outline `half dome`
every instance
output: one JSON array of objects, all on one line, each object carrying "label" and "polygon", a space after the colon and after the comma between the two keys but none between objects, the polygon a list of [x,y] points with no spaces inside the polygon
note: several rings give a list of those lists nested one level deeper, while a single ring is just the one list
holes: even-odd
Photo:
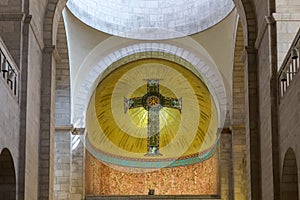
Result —
[{"label": "half dome", "polygon": [[[187,165],[199,162],[209,158],[214,153],[218,137],[217,133],[218,119],[216,105],[208,89],[198,76],[179,64],[173,62],[160,59],[149,58],[128,63],[114,70],[102,79],[91,98],[88,108],[86,126],[87,124],[87,148],[92,154],[92,155],[106,163],[116,165],[146,168],[152,168]],[[151,155],[146,156],[149,151],[149,127],[153,122],[149,121],[150,117],[148,108],[157,106],[161,106],[157,113],[158,121],[155,125],[158,129],[159,136],[157,145],[160,155]],[[149,91],[149,80],[156,80],[159,88],[159,92],[148,95]],[[141,99],[140,106],[128,106],[126,99]],[[161,102],[165,100],[161,97],[180,101],[180,109],[175,105]],[[142,101],[143,97],[145,100],[145,106]],[[156,96],[158,100],[154,102]]]}]

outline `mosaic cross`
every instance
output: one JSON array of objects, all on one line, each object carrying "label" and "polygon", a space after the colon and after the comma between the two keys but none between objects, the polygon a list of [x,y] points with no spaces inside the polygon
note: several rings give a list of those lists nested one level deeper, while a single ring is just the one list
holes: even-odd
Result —
[{"label": "mosaic cross", "polygon": [[160,130],[159,111],[164,107],[173,108],[179,110],[181,113],[182,105],[182,98],[176,99],[178,98],[166,97],[159,93],[159,79],[147,79],[147,92],[144,96],[132,98],[128,99],[124,97],[124,112],[126,113],[128,109],[143,107],[148,113],[148,121],[147,125],[148,139],[147,148],[148,146],[148,152],[144,156],[159,156],[163,155],[159,152],[159,136]]}]

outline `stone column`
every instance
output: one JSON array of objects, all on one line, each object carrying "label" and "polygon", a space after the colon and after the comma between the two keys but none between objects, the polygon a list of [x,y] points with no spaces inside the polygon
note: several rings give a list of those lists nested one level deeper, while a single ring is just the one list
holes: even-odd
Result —
[{"label": "stone column", "polygon": [[71,171],[71,199],[74,200],[80,200],[84,199],[85,189],[84,185],[85,179],[85,160],[84,133],[84,129],[80,129],[79,131],[75,132],[75,135],[72,135],[72,145],[71,152],[72,156]]},{"label": "stone column", "polygon": [[41,91],[40,124],[40,132],[39,159],[39,189],[38,200],[53,200],[53,173],[54,167],[53,162],[54,156],[54,125],[55,97],[55,63],[53,53],[55,46],[45,46],[43,52],[43,59],[41,85],[42,90]]},{"label": "stone column", "polygon": [[22,41],[20,45],[20,58],[19,62],[20,72],[20,82],[19,86],[20,90],[19,97],[20,95],[20,126],[19,153],[20,151],[18,163],[19,162],[18,176],[17,185],[18,183],[17,192],[17,200],[21,200],[25,199],[25,179],[26,173],[25,175],[26,143],[27,130],[29,129],[28,124],[28,114],[27,105],[29,97],[28,94],[28,86],[29,82],[28,77],[28,65],[29,33],[29,25],[30,27],[31,16],[26,16],[21,26],[21,36],[20,40]]},{"label": "stone column", "polygon": [[[278,85],[277,68],[278,64],[277,51],[277,31],[276,24],[274,19],[271,15],[275,10],[275,2],[271,2],[269,6],[269,17],[265,17],[265,20],[267,27],[268,38],[270,46],[268,49],[270,68],[271,72],[270,85],[270,92],[271,98],[270,96],[271,124],[271,128],[272,142],[271,140],[272,148],[272,158],[273,176],[274,200],[280,200],[280,169],[279,158],[280,154],[279,143],[279,132],[278,128],[279,124],[278,115],[278,102],[279,104],[278,97],[279,99],[278,90]],[[299,17],[299,21],[298,28],[300,25],[300,15]],[[300,2],[299,4],[299,11],[300,9]]]},{"label": "stone column", "polygon": [[246,133],[246,144],[247,148],[246,151],[246,155],[247,183],[248,199],[261,199],[261,186],[260,159],[260,140],[258,122],[259,122],[258,101],[257,71],[256,54],[256,49],[253,47],[245,47],[242,58],[244,62],[245,71],[245,97],[246,117],[245,121]]},{"label": "stone column", "polygon": [[84,199],[84,161],[84,149],[84,129],[76,129],[71,126],[57,126],[55,134],[55,149],[54,156],[55,154],[54,167],[54,200],[80,200]]},{"label": "stone column", "polygon": [[233,168],[234,190],[234,198],[240,200],[247,199],[247,187],[246,164],[246,135],[245,120],[246,116],[245,99],[245,69],[244,64],[241,58],[242,57],[244,44],[243,30],[240,22],[239,22],[236,35],[236,39],[234,55],[233,77],[232,88],[232,108],[231,112],[232,150],[232,164]]},{"label": "stone column", "polygon": [[232,161],[232,134],[230,128],[226,128],[222,130],[220,138],[220,158],[221,164],[220,168],[221,176],[221,196],[222,200],[233,200],[233,190]]},{"label": "stone column", "polygon": [[241,125],[233,125],[231,126],[232,132],[232,164],[233,168],[234,192],[234,199],[239,200],[246,200],[247,198],[247,181],[246,160],[246,130],[244,124],[239,124]]},{"label": "stone column", "polygon": [[71,134],[72,126],[59,126],[61,127],[56,127],[55,135],[55,139],[54,144],[55,142],[54,159],[54,199],[57,200],[69,200],[70,198],[71,186],[70,188],[71,182],[71,177],[70,179],[71,169]]}]

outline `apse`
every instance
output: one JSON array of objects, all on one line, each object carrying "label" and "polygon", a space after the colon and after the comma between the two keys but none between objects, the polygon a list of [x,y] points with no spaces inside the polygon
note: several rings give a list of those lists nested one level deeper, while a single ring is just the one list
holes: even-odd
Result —
[{"label": "apse", "polygon": [[[218,116],[216,104],[209,90],[202,80],[200,75],[195,74],[188,68],[175,62],[157,58],[144,58],[120,65],[114,64],[107,68],[92,95],[87,109],[86,120],[86,178],[89,183],[86,189],[88,194],[99,195],[143,195],[150,187],[156,190],[157,194],[168,195],[188,194],[197,195],[212,195],[218,194],[218,141],[219,137],[218,126]],[[190,187],[179,190],[181,178],[183,172]],[[157,184],[158,180],[168,179],[173,177],[164,184]],[[126,184],[123,179],[132,180],[130,184]],[[137,180],[138,184],[132,181]]]},{"label": "apse", "polygon": [[[147,195],[150,190],[154,190],[156,195],[219,195],[220,188],[219,173],[219,139],[227,111],[227,97],[230,85],[226,83],[230,69],[231,57],[226,50],[228,46],[219,41],[212,35],[218,35],[220,29],[225,30],[229,27],[233,27],[235,11],[222,21],[232,9],[227,1],[219,1],[226,6],[214,9],[215,2],[203,1],[174,1],[172,4],[180,15],[190,9],[204,9],[203,12],[210,13],[201,26],[191,25],[195,30],[184,31],[182,27],[189,27],[190,20],[173,23],[181,24],[181,27],[167,24],[168,20],[162,18],[159,24],[147,19],[159,18],[159,9],[165,2],[160,2],[155,12],[149,11],[135,16],[141,24],[126,25],[127,29],[123,29],[117,18],[122,14],[124,7],[117,14],[110,12],[115,21],[111,25],[109,20],[103,23],[101,7],[114,6],[116,2],[122,5],[122,1],[113,1],[107,2],[93,1],[93,6],[83,2],[70,0],[68,4],[69,10],[65,11],[66,23],[70,25],[67,29],[71,50],[70,57],[74,60],[71,64],[72,90],[72,121],[75,127],[85,130],[83,140],[85,147],[85,192],[86,196],[117,195]],[[125,4],[131,6],[127,14],[136,14],[131,9],[140,6],[136,4]],[[223,16],[221,18],[213,17],[216,10]],[[215,54],[223,53],[222,59],[216,59]],[[151,6],[154,1],[144,1]],[[195,17],[200,20],[199,15],[195,11]],[[227,7],[227,11],[217,10]],[[93,20],[97,21],[96,25],[91,24]],[[73,31],[77,33],[76,37],[72,36]],[[175,22],[179,16],[173,16]],[[215,42],[221,48],[215,48]]]}]

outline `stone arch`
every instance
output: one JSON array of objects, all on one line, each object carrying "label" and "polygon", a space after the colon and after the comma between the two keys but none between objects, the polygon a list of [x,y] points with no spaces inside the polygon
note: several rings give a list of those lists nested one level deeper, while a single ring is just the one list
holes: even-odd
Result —
[{"label": "stone arch", "polygon": [[[256,63],[252,61],[250,65],[248,62],[249,59],[256,60],[256,55],[254,46],[257,34],[257,28],[256,15],[252,4],[254,3],[250,0],[233,0],[240,17],[241,25],[243,28],[243,32],[244,44],[243,49],[247,56],[252,58],[245,59],[244,65],[247,65],[247,68],[256,68]],[[58,30],[57,32],[59,22],[62,15],[62,11],[66,4],[67,0],[53,0],[48,2],[47,9],[45,16],[44,23],[44,42],[46,47],[56,45]],[[249,171],[247,179],[248,198],[259,199],[259,184],[260,180],[259,173],[259,168],[257,163],[247,163],[247,170]],[[247,162],[254,162],[254,158],[258,151],[257,149],[255,153],[247,152],[250,156],[247,158]],[[251,146],[252,142],[246,144],[252,148],[248,147],[246,149],[256,149]],[[246,118],[256,118],[256,114],[252,114],[253,116],[246,116]],[[252,80],[246,80],[245,83],[250,85],[250,81],[255,82]],[[258,98],[252,96],[247,99],[254,99]],[[252,105],[256,105],[258,102],[251,102]],[[245,108],[250,110],[249,105],[248,108],[246,106]],[[253,193],[254,189],[256,191],[254,195]],[[246,88],[250,87],[247,84]],[[248,88],[247,90],[244,92],[248,92]],[[253,143],[257,143],[255,140]],[[254,169],[252,169],[254,165]]]},{"label": "stone arch", "polygon": [[[240,17],[241,24],[243,28],[244,45],[244,49],[248,52],[248,51],[253,54],[254,46],[256,38],[257,32],[256,17],[251,0],[234,0],[235,5]],[[56,0],[52,0],[54,1],[49,1],[47,7],[44,22],[44,41],[45,47],[56,45],[57,41],[59,23],[61,20],[62,15],[62,11],[64,8],[68,0],[64,0],[60,1]]]},{"label": "stone arch", "polygon": [[16,175],[13,158],[10,152],[7,148],[4,148],[1,153],[0,156],[0,197],[8,200],[15,200],[16,198]]},{"label": "stone arch", "polygon": [[234,56],[233,75],[232,90],[233,88],[232,97],[232,103],[233,101],[231,117],[232,121],[232,124],[243,124],[244,126],[245,120],[245,104],[244,73],[244,64],[242,60],[241,59],[243,52],[244,43],[243,32],[243,28],[241,22],[242,21],[238,21],[236,33],[236,37],[235,46]]},{"label": "stone arch", "polygon": [[[71,116],[70,112],[71,112],[70,104],[71,100],[70,95],[71,91],[70,90],[70,75],[69,60],[67,44],[66,32],[63,18],[61,17],[58,25],[56,41],[56,49],[57,51],[56,56],[55,91],[55,127],[54,146],[60,146],[60,148],[54,148],[54,176],[56,177],[54,183],[54,199],[72,199],[72,194],[78,190],[73,189],[69,194],[61,185],[67,185],[74,186],[72,176],[73,171],[67,171],[72,169],[72,161],[74,158],[73,152],[69,153],[73,150],[70,148],[71,136],[69,132],[71,128],[70,123]],[[69,129],[65,128],[65,130],[59,129],[58,127],[70,127]],[[66,146],[65,147],[63,153],[61,152],[62,146]],[[61,171],[66,171],[70,172],[62,174]],[[66,182],[66,177],[70,178]],[[70,159],[66,159],[67,156]],[[76,185],[77,187],[80,185]]]},{"label": "stone arch", "polygon": [[[57,41],[58,29],[59,23],[61,19],[62,15],[62,11],[66,4],[68,0],[63,0],[61,1],[55,0],[49,1],[47,7],[44,22],[44,41],[45,47],[47,47],[55,45]],[[253,52],[256,36],[256,17],[251,0],[234,0],[235,5],[240,17],[241,24],[243,28],[244,36],[244,47],[250,46],[251,53]],[[250,48],[246,48],[247,52]]]},{"label": "stone arch", "polygon": [[239,14],[241,23],[243,29],[244,41],[244,45],[245,47],[249,46],[254,47],[255,42],[257,33],[257,28],[256,15],[254,11],[253,4],[251,0],[233,0],[235,4],[237,10]]},{"label": "stone arch", "polygon": [[[64,8],[67,0],[52,0],[47,2],[46,10],[43,22],[43,41],[44,45],[43,52],[43,58],[42,62],[43,66],[41,74],[42,78],[41,85],[44,88],[41,92],[41,114],[40,118],[42,130],[40,133],[40,140],[39,149],[43,149],[39,156],[39,180],[42,180],[39,186],[39,199],[42,198],[53,199],[54,191],[53,193],[54,177],[54,159],[52,155],[54,147],[54,129],[55,125],[54,121],[55,105],[55,98],[56,86],[55,82],[56,78],[56,68],[61,64],[62,60],[59,54],[60,44],[56,48],[57,39],[57,35],[61,33],[57,30],[62,26],[60,22],[63,8]],[[62,48],[68,49],[64,45]]]},{"label": "stone arch", "polygon": [[298,171],[297,162],[294,150],[291,148],[289,148],[286,153],[284,159],[282,168],[281,185],[281,198],[282,200],[286,199],[293,200],[297,200],[299,199],[298,182]]},{"label": "stone arch", "polygon": [[[60,1],[58,0],[54,0],[48,2],[48,3],[44,20],[44,38],[45,46],[50,45],[55,45],[56,41],[57,31],[59,22],[62,15],[62,11],[66,5],[68,0],[64,0]],[[256,37],[256,15],[253,8],[251,0],[233,0],[240,17],[241,23],[243,28],[244,36],[244,42],[245,46],[254,46],[255,41]]]},{"label": "stone arch", "polygon": [[[243,54],[244,42],[242,22],[239,20],[237,24],[236,35],[235,47],[234,54],[234,59],[232,75],[232,96],[231,119],[231,127],[232,135],[231,133],[232,145],[232,155],[233,159],[232,163],[233,169],[233,182],[235,190],[234,190],[233,194],[236,199],[247,199],[247,186],[246,177],[247,173],[246,164],[246,153],[247,149],[246,138],[246,133],[245,120],[246,116],[245,95],[245,72],[244,63],[241,58]],[[230,199],[230,196],[227,197]],[[226,194],[230,194],[229,192]]]},{"label": "stone arch", "polygon": [[62,15],[62,11],[64,8],[67,2],[67,0],[60,0],[62,1],[57,0],[53,0],[48,2],[44,19],[44,42],[45,46],[51,46],[56,44],[57,38],[57,32],[60,20],[61,20]]},{"label": "stone arch", "polygon": [[[241,26],[243,31],[243,46],[241,46],[242,50],[241,63],[243,66],[244,79],[245,109],[245,124],[244,135],[239,135],[246,139],[246,156],[242,158],[238,157],[245,168],[242,170],[246,170],[244,180],[246,187],[242,193],[247,193],[247,198],[252,199],[261,199],[261,188],[260,165],[260,147],[259,145],[260,137],[258,133],[257,122],[256,120],[258,116],[258,98],[257,89],[258,91],[257,74],[258,74],[256,61],[257,57],[255,45],[257,37],[257,18],[254,7],[253,1],[249,0],[234,0],[240,19]],[[235,144],[233,140],[233,149],[238,148],[239,144]],[[234,198],[240,199],[235,193]],[[238,181],[237,184],[241,184]]]},{"label": "stone arch", "polygon": [[[219,73],[215,68],[214,64],[204,56],[200,57],[195,55],[184,48],[168,44],[160,43],[140,43],[123,47],[119,46],[118,50],[112,52],[100,60],[95,64],[91,64],[89,69],[89,64],[83,63],[85,67],[81,69],[87,71],[86,75],[81,76],[82,80],[76,78],[76,82],[78,89],[72,95],[73,98],[74,112],[72,116],[74,124],[78,127],[85,127],[85,120],[86,106],[87,106],[91,95],[99,82],[99,78],[105,69],[115,62],[131,55],[132,59],[135,60],[135,54],[140,53],[149,54],[148,57],[156,57],[150,52],[158,52],[166,57],[166,60],[176,61],[176,57],[184,59],[195,67],[202,76],[204,82],[209,88],[211,92],[215,95],[215,99],[219,109],[220,125],[223,124],[225,118],[227,107],[227,100],[225,86]],[[172,58],[168,58],[168,54],[170,54]],[[99,46],[94,49],[101,48]],[[84,74],[84,71],[83,72],[78,74]]]},{"label": "stone arch", "polygon": [[55,113],[55,125],[66,125],[70,124],[71,115],[70,100],[70,76],[69,59],[67,43],[66,32],[63,18],[61,18],[58,24],[56,43],[57,54],[56,55],[57,59],[56,64],[56,73],[55,77],[56,85],[55,92],[56,90],[56,96],[55,100],[56,104]]}]

